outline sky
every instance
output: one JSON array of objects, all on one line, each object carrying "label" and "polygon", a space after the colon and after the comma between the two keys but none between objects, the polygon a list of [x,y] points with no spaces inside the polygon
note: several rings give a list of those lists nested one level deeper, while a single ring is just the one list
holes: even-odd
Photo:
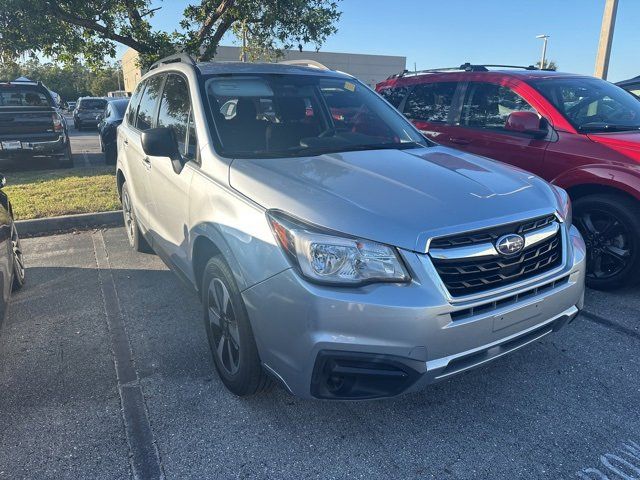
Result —
[{"label": "sky", "polygon": [[[546,58],[556,61],[561,71],[593,75],[605,0],[343,0],[338,4],[343,13],[338,25],[338,32],[327,40],[322,47],[323,51],[406,56],[408,69],[422,69],[457,66],[465,62],[478,63],[529,65],[541,60],[542,40],[535,38],[540,34],[550,35]],[[610,62],[608,80],[615,82],[640,75],[640,0],[620,0]],[[155,27],[170,31],[178,27],[178,22],[188,1],[174,0],[156,0],[153,5],[162,7],[151,20]],[[232,36],[226,36],[222,45],[238,44]]]}]

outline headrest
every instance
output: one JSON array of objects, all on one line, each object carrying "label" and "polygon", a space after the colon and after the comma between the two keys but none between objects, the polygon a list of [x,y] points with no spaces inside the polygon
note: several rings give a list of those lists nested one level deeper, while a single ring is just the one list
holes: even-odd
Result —
[{"label": "headrest", "polygon": [[284,122],[297,121],[303,120],[306,115],[306,106],[304,100],[299,97],[281,97],[278,102],[279,106],[280,119]]}]

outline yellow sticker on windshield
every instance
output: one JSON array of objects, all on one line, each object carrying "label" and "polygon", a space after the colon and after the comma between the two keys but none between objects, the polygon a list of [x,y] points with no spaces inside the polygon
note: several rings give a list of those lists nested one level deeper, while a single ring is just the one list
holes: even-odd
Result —
[{"label": "yellow sticker on windshield", "polygon": [[353,83],[346,81],[348,82],[345,82],[344,88],[352,92],[354,92],[356,87],[357,86]]}]

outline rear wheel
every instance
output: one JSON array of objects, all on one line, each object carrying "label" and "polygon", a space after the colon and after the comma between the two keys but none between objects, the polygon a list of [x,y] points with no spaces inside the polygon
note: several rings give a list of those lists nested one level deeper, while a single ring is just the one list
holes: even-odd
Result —
[{"label": "rear wheel", "polygon": [[640,204],[636,201],[616,194],[597,194],[579,198],[573,203],[574,215],[574,223],[584,238],[587,248],[587,285],[592,288],[606,290],[636,283],[640,278]]},{"label": "rear wheel", "polygon": [[224,385],[234,394],[240,396],[252,395],[268,389],[273,383],[262,367],[246,310],[241,296],[230,269],[221,256],[215,256],[208,261],[204,271],[202,283],[202,295],[204,310],[204,322],[215,367]]},{"label": "rear wheel", "polygon": [[16,227],[14,222],[11,222],[11,242],[12,250],[13,272],[13,277],[12,290],[15,291],[20,289],[24,285],[25,279],[25,271],[23,255],[20,241]]},{"label": "rear wheel", "polygon": [[122,201],[124,224],[128,240],[131,248],[138,252],[145,253],[151,252],[151,248],[141,232],[136,218],[128,188],[127,182],[125,181],[122,186]]},{"label": "rear wheel", "polygon": [[58,162],[58,167],[61,168],[70,168],[74,166],[72,153],[70,143],[68,141],[64,156],[59,159]]},{"label": "rear wheel", "polygon": [[103,146],[103,149],[105,157],[105,164],[110,165],[115,165],[117,161],[117,154],[116,145],[112,143],[110,143]]}]

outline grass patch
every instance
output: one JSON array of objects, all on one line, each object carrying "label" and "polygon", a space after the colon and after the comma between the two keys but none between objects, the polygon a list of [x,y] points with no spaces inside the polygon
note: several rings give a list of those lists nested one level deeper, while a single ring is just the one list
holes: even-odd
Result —
[{"label": "grass patch", "polygon": [[15,220],[21,220],[81,213],[87,213],[116,210],[121,208],[117,193],[115,170],[113,166],[94,167],[26,172],[13,172],[6,174],[7,180],[7,186],[3,189],[9,197],[13,207]]}]

